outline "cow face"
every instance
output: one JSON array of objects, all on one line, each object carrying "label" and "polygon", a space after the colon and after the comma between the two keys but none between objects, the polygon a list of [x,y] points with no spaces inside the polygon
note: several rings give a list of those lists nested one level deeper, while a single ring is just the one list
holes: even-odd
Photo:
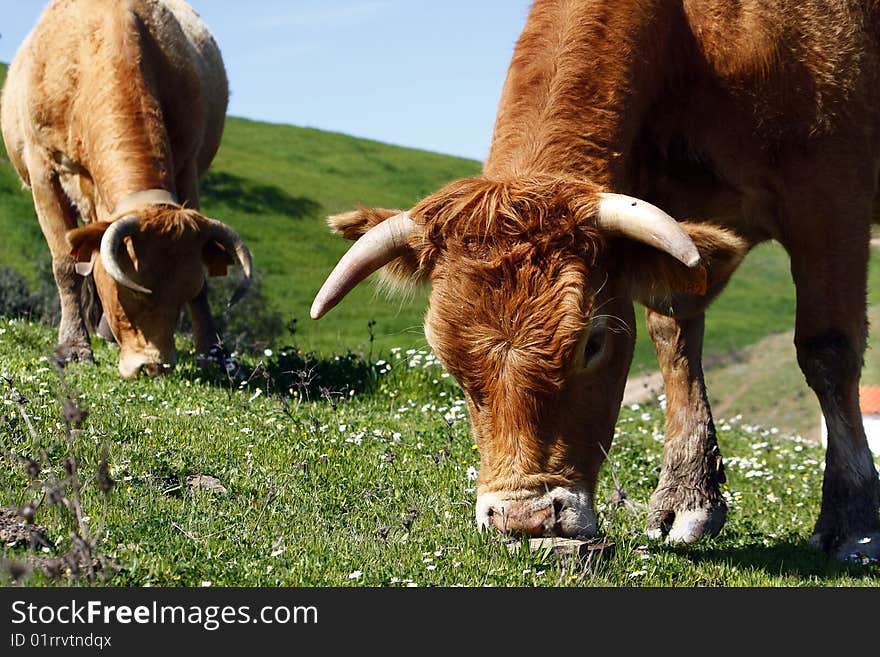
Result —
[{"label": "cow face", "polygon": [[483,259],[443,256],[431,274],[432,291],[424,329],[430,346],[461,386],[468,406],[474,440],[479,447],[481,460],[476,515],[479,526],[493,526],[502,531],[541,535],[590,536],[596,533],[597,523],[592,500],[599,468],[609,447],[633,349],[633,308],[623,294],[594,277],[590,252],[564,251],[543,254],[534,244],[522,243]]},{"label": "cow face", "polygon": [[120,347],[119,371],[124,378],[134,378],[142,371],[151,375],[169,371],[175,363],[174,331],[183,305],[197,296],[205,283],[204,266],[211,275],[225,275],[227,266],[235,263],[237,256],[246,271],[246,279],[250,278],[250,259],[242,242],[230,229],[193,211],[169,207],[154,206],[122,219],[114,232],[108,222],[99,222],[69,231],[67,238],[76,261],[88,265],[77,267],[80,273],[93,275],[109,327]]},{"label": "cow face", "polygon": [[[361,211],[331,218],[331,224],[347,237],[392,244],[385,256],[347,254],[317,297],[312,316],[320,316],[371,270],[387,263],[385,276],[430,282],[432,289],[424,330],[430,345],[463,390],[481,460],[476,513],[478,525],[534,535],[592,536],[598,531],[593,499],[599,469],[610,447],[635,340],[633,297],[656,306],[685,304],[689,295],[707,292],[706,270],[701,266],[687,266],[665,252],[601,226],[601,196],[588,192],[572,197],[571,186],[524,190],[480,181],[476,191],[447,190],[418,204],[405,219],[389,210]],[[711,228],[689,227],[696,239],[686,238],[704,259],[717,259],[726,247],[733,254],[740,243]],[[380,237],[383,224],[393,223],[388,239]],[[353,273],[349,281],[337,275],[340,267]],[[412,225],[408,232],[399,229],[408,220]]]}]

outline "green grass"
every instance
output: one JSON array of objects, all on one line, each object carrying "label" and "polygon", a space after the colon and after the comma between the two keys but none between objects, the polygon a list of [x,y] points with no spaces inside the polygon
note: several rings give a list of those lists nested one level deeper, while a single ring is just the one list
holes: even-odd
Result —
[{"label": "green grass", "polygon": [[[182,359],[174,376],[130,382],[119,381],[112,347],[98,346],[96,366],[69,365],[64,380],[89,413],[80,431],[68,439],[61,419],[62,380],[46,358],[54,344],[54,332],[36,324],[2,321],[0,343],[3,448],[0,452],[0,503],[18,508],[39,498],[40,481],[63,472],[62,460],[70,448],[80,457],[84,505],[91,527],[103,527],[97,553],[114,560],[119,568],[107,583],[122,586],[160,585],[353,586],[450,586],[880,586],[880,565],[839,564],[805,545],[820,505],[822,451],[806,441],[792,440],[770,429],[724,424],[718,426],[729,478],[723,492],[731,506],[728,523],[716,541],[689,548],[673,548],[646,540],[642,508],[598,506],[606,537],[615,544],[615,554],[587,568],[566,566],[548,554],[510,553],[497,535],[477,533],[473,522],[474,488],[467,471],[480,465],[463,412],[449,411],[461,407],[460,393],[428,353],[378,353],[392,365],[371,364],[371,391],[304,402],[298,395],[273,393],[259,374],[244,388],[206,380],[193,363],[191,346],[181,341]],[[608,500],[613,490],[611,467],[634,503],[645,504],[658,478],[664,422],[659,408],[651,405],[622,411],[609,465],[603,469],[597,500]],[[70,548],[70,516],[44,505],[34,519],[47,527],[54,555]],[[98,490],[96,469],[105,448],[115,485],[106,497]],[[188,475],[216,476],[228,492],[214,493],[186,486]],[[28,476],[26,459],[41,449],[49,453],[35,482]],[[0,547],[4,556],[18,560],[28,555],[26,547]],[[26,582],[37,585],[54,583],[35,572]],[[22,411],[32,420],[33,433],[23,420]]]},{"label": "green grass", "polygon": [[324,220],[326,215],[352,209],[360,205],[407,208],[447,182],[480,170],[477,162],[406,149],[321,131],[258,123],[230,117],[221,150],[204,187],[204,207],[209,214],[232,224],[243,234],[253,252],[257,268],[264,277],[265,292],[286,318],[297,318],[297,341],[304,347],[329,352],[362,346],[368,338],[367,321],[376,320],[377,346],[424,343],[421,326],[426,297],[423,291],[410,300],[384,300],[369,283],[356,289],[320,323],[309,320],[308,311],[316,291],[350,243],[330,234]]}]

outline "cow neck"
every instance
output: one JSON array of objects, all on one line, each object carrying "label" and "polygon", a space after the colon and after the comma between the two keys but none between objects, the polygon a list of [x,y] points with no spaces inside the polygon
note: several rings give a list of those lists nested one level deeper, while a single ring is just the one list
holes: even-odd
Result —
[{"label": "cow neck", "polygon": [[166,190],[162,189],[150,189],[129,194],[122,198],[117,204],[111,216],[119,216],[132,211],[138,207],[146,205],[152,205],[163,204],[181,207],[180,203],[174,195]]},{"label": "cow neck", "polygon": [[667,61],[674,27],[681,23],[675,3],[645,3],[640,0],[596,0],[592,2],[536,2],[514,52],[502,93],[490,153],[483,170],[489,178],[530,177],[536,173],[581,177],[611,189],[625,188],[627,158],[608,154],[628,154],[644,118],[665,76],[657,70],[658,62]]}]

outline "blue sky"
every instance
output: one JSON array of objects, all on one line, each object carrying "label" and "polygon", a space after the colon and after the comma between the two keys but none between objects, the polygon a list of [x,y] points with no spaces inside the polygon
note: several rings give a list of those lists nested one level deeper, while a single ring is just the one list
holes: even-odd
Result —
[{"label": "blue sky", "polygon": [[[251,0],[189,0],[213,32],[223,52],[231,88],[229,114],[267,121],[319,128],[419,148],[482,160],[487,156],[498,99],[516,39],[521,31],[532,0]],[[0,0],[0,61],[9,62],[46,4],[45,0]]]}]

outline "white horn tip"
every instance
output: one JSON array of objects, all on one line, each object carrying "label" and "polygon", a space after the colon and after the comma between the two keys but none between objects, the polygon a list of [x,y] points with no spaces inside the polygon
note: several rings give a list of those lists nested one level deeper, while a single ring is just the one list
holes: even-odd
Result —
[{"label": "white horn tip", "polygon": [[324,316],[327,311],[328,310],[324,307],[324,303],[316,299],[313,303],[310,310],[310,316],[312,320],[317,320]]},{"label": "white horn tip", "polygon": [[699,252],[694,249],[693,253],[687,255],[681,260],[687,267],[692,268],[696,266],[701,262],[701,258]]}]

